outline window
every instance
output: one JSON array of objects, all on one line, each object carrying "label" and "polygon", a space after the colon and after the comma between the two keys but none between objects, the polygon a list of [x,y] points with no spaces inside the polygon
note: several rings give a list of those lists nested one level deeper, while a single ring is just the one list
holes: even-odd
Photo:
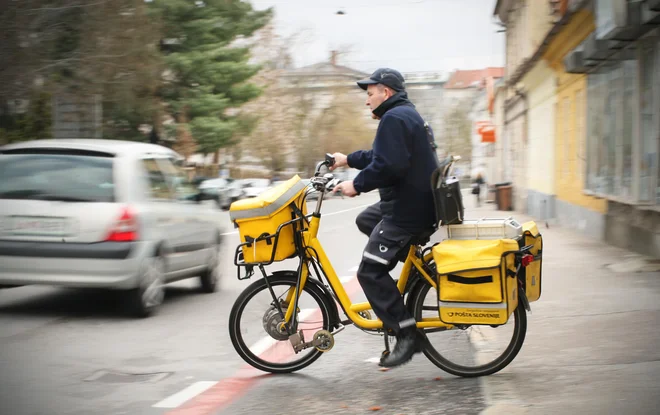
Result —
[{"label": "window", "polygon": [[619,195],[625,199],[633,199],[633,184],[632,180],[633,176],[633,156],[634,124],[635,92],[635,88],[637,65],[637,61],[623,61],[623,91],[622,108],[620,112],[622,116],[621,147],[621,162],[622,166],[621,177],[622,177]]},{"label": "window", "polygon": [[50,151],[44,150],[37,154],[0,154],[0,199],[22,199],[82,202],[115,202],[115,186],[113,176],[113,157],[72,154],[67,154],[59,150]]},{"label": "window", "polygon": [[605,99],[604,92],[606,88],[606,75],[602,70],[589,75],[587,80],[588,88],[588,109],[587,126],[588,134],[587,138],[588,142],[587,183],[587,188],[598,193],[604,193],[605,186],[602,175],[605,164],[602,148],[602,142],[604,134],[605,107],[604,103]]},{"label": "window", "polygon": [[[656,116],[655,121],[656,134],[655,135],[657,144],[660,139],[660,70],[660,37],[656,38],[655,53],[655,68],[652,72],[655,74],[654,87],[654,98],[655,108],[654,112]],[[660,168],[657,168],[656,198],[656,203],[660,203]]]},{"label": "window", "polygon": [[639,162],[640,179],[639,186],[639,197],[641,201],[650,201],[658,196],[653,194],[653,190],[655,186],[654,179],[657,175],[657,137],[658,133],[657,118],[657,100],[654,86],[655,61],[655,46],[651,41],[647,40],[641,44],[640,52],[640,138],[641,156]]},{"label": "window", "polygon": [[146,171],[150,187],[152,197],[156,199],[172,199],[172,194],[168,185],[166,179],[157,162],[155,159],[144,159],[142,161]]},{"label": "window", "polygon": [[191,184],[182,168],[177,160],[171,159],[159,159],[158,161],[170,186],[173,190],[175,199],[183,201],[191,200],[197,193],[196,187]]},{"label": "window", "polygon": [[613,196],[632,200],[632,148],[634,137],[634,104],[637,63],[634,59],[616,62],[608,62],[588,76],[587,103],[587,188],[599,194]]}]

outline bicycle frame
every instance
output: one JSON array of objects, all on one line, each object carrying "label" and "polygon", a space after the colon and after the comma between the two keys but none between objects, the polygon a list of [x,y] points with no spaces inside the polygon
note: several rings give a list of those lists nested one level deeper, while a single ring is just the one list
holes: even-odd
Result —
[{"label": "bicycle frame", "polygon": [[[322,267],[322,272],[326,277],[340,304],[348,318],[359,328],[367,330],[376,330],[383,329],[383,324],[380,319],[372,320],[366,319],[357,313],[372,309],[371,305],[367,302],[357,303],[352,303],[323,248],[317,237],[321,219],[320,208],[321,200],[319,200],[316,211],[312,216],[307,230],[303,231],[303,241],[307,248],[311,248],[318,256],[318,261]],[[403,294],[411,271],[413,267],[418,271],[429,284],[436,288],[436,283],[432,277],[428,275],[423,266],[423,261],[417,256],[415,246],[411,246],[410,248],[397,284],[399,291]],[[450,328],[454,326],[441,322],[439,316],[434,318],[425,318],[417,322],[417,328]],[[295,290],[290,289],[285,300],[288,305],[284,319],[288,324],[291,320],[296,302],[294,298]],[[302,289],[305,285],[309,272],[308,265],[304,261],[301,265],[302,273],[298,290],[298,296],[302,293]],[[429,259],[433,254],[429,253],[425,259]]]}]

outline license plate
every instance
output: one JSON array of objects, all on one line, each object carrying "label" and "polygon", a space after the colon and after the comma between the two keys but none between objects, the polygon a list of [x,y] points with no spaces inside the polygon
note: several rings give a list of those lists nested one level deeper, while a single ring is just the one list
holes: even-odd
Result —
[{"label": "license plate", "polygon": [[14,235],[37,236],[66,236],[70,234],[71,230],[70,222],[67,218],[57,217],[29,217],[15,216],[10,218],[8,225],[8,233]]}]

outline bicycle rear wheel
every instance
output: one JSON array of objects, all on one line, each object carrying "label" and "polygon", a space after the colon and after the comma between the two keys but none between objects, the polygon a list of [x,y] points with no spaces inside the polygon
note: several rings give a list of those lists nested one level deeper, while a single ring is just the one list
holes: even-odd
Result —
[{"label": "bicycle rear wheel", "polygon": [[[456,327],[450,330],[424,329],[428,341],[424,350],[426,357],[438,367],[451,374],[463,377],[474,377],[490,375],[501,370],[513,361],[523,345],[526,333],[527,324],[526,311],[520,303],[505,325],[494,327],[486,325],[479,325]],[[411,302],[414,317],[418,321],[425,317],[438,317],[438,295],[435,288],[425,282],[418,290]]]},{"label": "bicycle rear wheel", "polygon": [[[260,370],[272,373],[289,373],[305,368],[321,356],[322,352],[312,347],[295,353],[286,333],[281,333],[278,328],[283,319],[275,305],[265,279],[260,279],[249,286],[240,294],[231,310],[229,321],[229,335],[236,351],[248,364]],[[311,341],[315,333],[320,330],[330,330],[330,309],[324,293],[312,284],[306,284],[300,297],[298,305],[298,328],[302,330],[306,341]],[[278,273],[268,276],[268,280],[282,308],[286,311],[284,301],[289,290],[296,285],[297,279],[295,271],[290,273]]]}]

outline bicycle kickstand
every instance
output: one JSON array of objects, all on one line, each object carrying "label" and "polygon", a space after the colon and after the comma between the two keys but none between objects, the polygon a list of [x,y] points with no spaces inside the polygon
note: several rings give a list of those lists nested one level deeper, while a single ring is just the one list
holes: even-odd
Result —
[{"label": "bicycle kickstand", "polygon": [[382,352],[381,357],[382,358],[383,358],[389,354],[391,353],[390,346],[389,335],[388,330],[385,330],[384,333],[384,338],[385,350]]}]

